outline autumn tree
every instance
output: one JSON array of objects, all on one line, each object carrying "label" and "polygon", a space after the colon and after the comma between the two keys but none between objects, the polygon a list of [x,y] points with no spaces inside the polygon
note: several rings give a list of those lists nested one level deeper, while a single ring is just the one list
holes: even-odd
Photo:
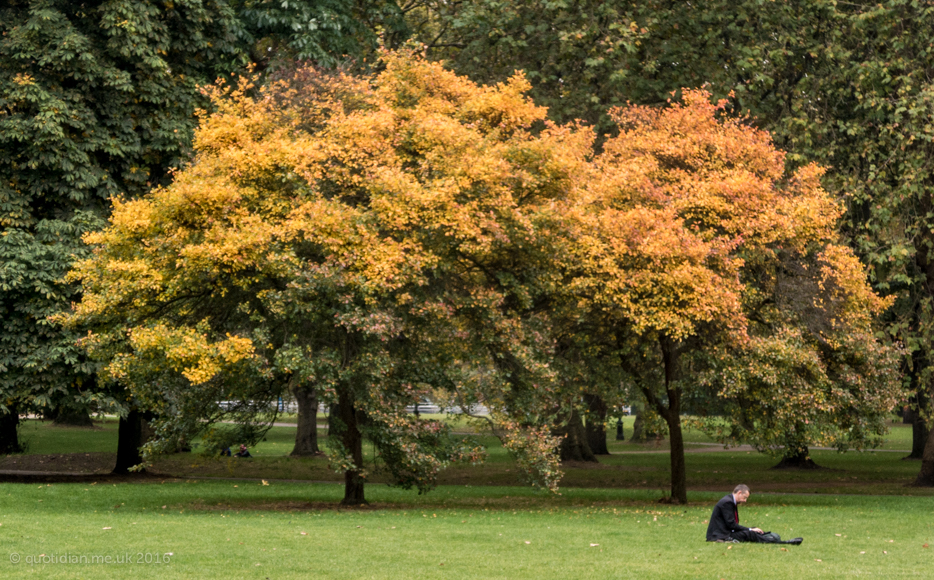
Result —
[{"label": "autumn tree", "polygon": [[[726,102],[710,103],[708,92],[684,90],[684,100],[659,109],[635,106],[613,111],[620,135],[608,140],[595,162],[597,171],[580,206],[572,209],[577,219],[576,243],[567,263],[574,291],[589,315],[605,322],[611,340],[615,341],[620,363],[649,405],[667,424],[671,444],[672,500],[686,503],[686,478],[681,416],[686,397],[703,385],[702,374],[724,380],[719,395],[760,411],[743,414],[746,438],[765,446],[784,436],[796,442],[825,441],[816,434],[830,429],[848,444],[860,446],[863,438],[884,429],[883,418],[901,395],[892,350],[875,342],[871,321],[888,304],[870,291],[860,262],[839,241],[834,227],[841,210],[820,186],[821,169],[805,165],[786,179],[784,154],[775,148],[769,135],[723,114]],[[744,357],[764,357],[766,352],[797,360],[772,379],[740,380],[746,373],[769,372],[762,368],[744,371]],[[799,420],[816,423],[807,433],[794,432]],[[788,410],[781,414],[773,412],[773,403]],[[799,272],[798,279],[789,282],[789,272]]]},{"label": "autumn tree", "polygon": [[425,3],[434,9],[419,12],[417,23],[429,16],[431,24],[415,26],[416,33],[434,42],[433,56],[446,59],[457,72],[485,82],[496,82],[522,69],[533,82],[532,94],[539,102],[551,104],[553,119],[586,118],[612,130],[606,109],[625,100],[645,105],[662,105],[673,91],[704,85],[718,98],[727,98],[733,112],[752,114],[754,125],[769,131],[779,148],[788,152],[789,169],[815,162],[828,168],[821,182],[832,195],[846,199],[842,221],[847,241],[862,260],[877,292],[897,299],[885,316],[887,330],[905,344],[907,351],[903,364],[911,382],[912,459],[920,459],[926,444],[930,451],[918,482],[934,485],[934,439],[925,418],[930,414],[932,374],[931,219],[931,72],[934,61],[926,41],[934,29],[934,15],[926,4],[907,0],[883,2],[818,0],[805,2],[709,1],[693,4],[688,11],[682,2],[547,2],[523,0],[506,7],[487,0]]},{"label": "autumn tree", "polygon": [[195,137],[196,160],[175,175],[173,183],[137,200],[114,199],[114,213],[103,232],[87,236],[95,255],[79,263],[71,278],[82,285],[83,297],[65,323],[90,332],[81,344],[106,366],[104,379],[121,381],[147,406],[160,413],[156,449],[176,433],[209,432],[218,419],[216,400],[266,400],[292,386],[314,389],[320,399],[339,408],[336,433],[329,445],[330,464],[345,474],[345,504],[361,503],[366,475],[361,443],[364,437],[375,443],[379,461],[402,486],[431,489],[437,470],[455,459],[475,457],[475,450],[449,437],[443,424],[412,417],[404,409],[433,388],[449,389],[461,403],[481,402],[491,409],[494,429],[538,483],[553,487],[559,474],[552,456],[558,441],[548,435],[544,420],[562,383],[550,362],[555,358],[551,319],[545,306],[561,282],[553,258],[566,232],[555,205],[576,191],[575,178],[586,170],[592,137],[590,131],[545,123],[545,111],[523,95],[529,85],[520,75],[501,85],[484,88],[409,53],[386,54],[380,75],[360,78],[305,69],[263,90],[246,84],[209,90],[217,112],[205,117]]}]

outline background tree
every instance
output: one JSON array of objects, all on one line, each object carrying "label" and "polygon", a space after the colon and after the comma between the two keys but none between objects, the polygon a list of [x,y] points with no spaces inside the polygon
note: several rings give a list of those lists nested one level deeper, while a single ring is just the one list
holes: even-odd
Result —
[{"label": "background tree", "polygon": [[259,0],[231,0],[230,5],[240,25],[239,34],[242,45],[247,47],[249,60],[260,69],[291,68],[294,61],[309,61],[320,67],[333,68],[346,65],[353,60],[362,68],[368,58],[371,63],[376,60],[379,42],[388,47],[398,47],[410,33],[401,7],[391,0],[372,1],[350,0],[291,0],[287,2],[270,2]]},{"label": "background tree", "polygon": [[[0,196],[2,235],[0,239],[0,319],[4,324],[0,342],[0,389],[5,414],[61,406],[113,405],[117,401],[94,386],[95,367],[73,347],[75,337],[47,323],[46,317],[66,307],[76,296],[74,287],[59,282],[75,257],[86,256],[80,235],[99,226],[112,195],[137,196],[167,178],[167,169],[188,156],[194,109],[200,101],[196,86],[213,76],[217,62],[233,52],[233,14],[223,2],[195,0],[176,2],[70,2],[55,0],[13,0],[0,7],[0,167]],[[3,447],[16,448],[15,440],[6,439]]]},{"label": "background tree", "polygon": [[[395,10],[392,3],[310,2],[270,3],[217,0],[183,0],[176,2],[67,2],[59,0],[13,0],[0,6],[0,204],[3,208],[0,279],[0,319],[4,323],[0,347],[0,386],[3,409],[37,410],[54,417],[86,416],[89,406],[112,409],[122,395],[98,388],[94,378],[96,367],[73,348],[75,337],[46,322],[46,317],[61,310],[77,298],[74,288],[59,282],[74,260],[87,255],[80,235],[101,226],[112,196],[138,197],[156,185],[168,183],[170,169],[189,160],[195,108],[206,104],[198,86],[212,82],[218,74],[239,69],[252,60],[261,66],[294,58],[312,59],[333,67],[346,56],[361,58],[375,47],[377,26],[389,29]],[[18,448],[15,436],[0,447]]]}]

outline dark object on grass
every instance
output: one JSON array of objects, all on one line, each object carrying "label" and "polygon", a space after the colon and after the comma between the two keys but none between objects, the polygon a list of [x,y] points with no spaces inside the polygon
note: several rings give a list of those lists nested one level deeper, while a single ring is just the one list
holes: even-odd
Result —
[{"label": "dark object on grass", "polygon": [[79,409],[61,406],[56,408],[48,415],[53,420],[53,424],[59,426],[88,427],[93,427],[93,422],[87,409]]}]

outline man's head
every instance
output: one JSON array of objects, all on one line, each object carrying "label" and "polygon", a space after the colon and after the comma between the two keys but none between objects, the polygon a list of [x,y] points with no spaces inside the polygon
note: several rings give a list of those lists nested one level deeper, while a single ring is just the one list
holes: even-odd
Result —
[{"label": "man's head", "polygon": [[733,495],[734,499],[737,504],[746,502],[750,494],[750,491],[748,486],[744,484],[739,484],[734,488]]},{"label": "man's head", "polygon": [[241,452],[242,451],[246,450],[246,446],[243,444],[241,444],[239,448],[240,448]]}]

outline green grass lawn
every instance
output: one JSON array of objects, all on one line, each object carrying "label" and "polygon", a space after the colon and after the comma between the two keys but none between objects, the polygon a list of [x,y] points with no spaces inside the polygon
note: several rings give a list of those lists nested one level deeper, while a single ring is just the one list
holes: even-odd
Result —
[{"label": "green grass lawn", "polygon": [[[710,490],[730,488],[737,481],[742,481],[759,490],[822,493],[931,495],[931,489],[904,487],[916,477],[920,466],[918,462],[901,460],[904,454],[884,451],[838,453],[833,451],[812,451],[812,458],[826,469],[811,471],[770,469],[776,462],[775,457],[744,450],[723,450],[720,446],[689,445],[686,457],[689,490]],[[208,457],[196,452],[164,456],[156,459],[150,470],[166,476],[240,478],[317,481],[340,481],[342,476],[330,470],[324,458],[288,458],[294,442],[294,427],[273,427],[261,442],[251,449],[254,459]],[[648,443],[618,442],[611,438],[609,445],[612,455],[601,457],[599,464],[566,465],[562,487],[652,489],[659,496],[669,488],[669,459],[666,442]],[[26,421],[20,430],[32,454],[64,454],[84,451],[96,456],[95,469],[104,474],[112,467],[112,459],[106,458],[116,450],[116,421],[108,421],[93,429],[56,427],[47,422]],[[497,439],[488,435],[476,435],[489,451],[487,461],[480,466],[454,465],[441,472],[439,481],[442,485],[511,486],[523,483],[512,457],[504,451]],[[40,469],[48,471],[73,471],[75,466],[54,460],[24,468],[22,455],[0,458],[0,469]],[[892,446],[910,446],[910,428],[898,426],[892,429]],[[376,469],[369,481],[379,484],[388,482],[387,476]],[[689,432],[692,442],[703,443],[704,434]],[[367,443],[364,451],[372,459],[373,448]],[[630,417],[626,432],[631,433]]]},{"label": "green grass lawn", "polygon": [[[115,451],[117,440],[117,421],[113,417],[102,421],[96,421],[93,429],[83,428],[57,427],[46,421],[30,420],[23,421],[20,428],[20,438],[27,446],[27,453],[36,454]],[[294,444],[295,427],[272,427],[266,438],[252,449],[253,455],[272,456],[284,456],[290,453]],[[634,417],[624,417],[624,433],[626,440],[622,442],[615,441],[615,422],[608,427],[608,445],[611,452],[644,451],[665,451],[669,448],[667,440],[645,443],[635,443],[629,440],[632,433]],[[911,426],[893,422],[879,450],[890,450],[907,451],[911,449],[912,437]],[[422,415],[427,418],[449,420],[454,430],[460,432],[484,434],[481,422],[467,420],[460,417],[450,418],[444,415]],[[685,428],[684,437],[688,450],[706,446],[719,445],[702,432]],[[322,437],[321,444],[325,443],[326,428],[325,419],[319,415],[319,433]]]},{"label": "green grass lawn", "polygon": [[[440,474],[440,487],[426,495],[387,487],[385,476],[376,472],[367,487],[368,509],[338,509],[341,476],[329,470],[325,459],[287,457],[294,441],[293,427],[275,427],[253,449],[254,459],[213,458],[190,452],[161,458],[149,469],[166,477],[114,482],[0,484],[0,578],[510,578],[800,578],[917,577],[932,571],[934,489],[905,487],[918,474],[919,462],[901,461],[902,454],[886,452],[846,453],[815,451],[811,455],[825,470],[772,470],[775,458],[743,450],[713,451],[701,444],[686,455],[690,505],[678,506],[657,503],[669,486],[667,445],[609,441],[612,454],[595,465],[567,465],[559,496],[521,486],[513,460],[490,435],[476,435],[489,449],[489,459],[481,466],[453,466]],[[0,458],[0,469],[10,469],[10,461],[82,452],[107,458],[116,448],[116,421],[106,421],[93,429],[55,427],[45,422],[26,421],[20,430],[31,455]],[[703,539],[712,504],[740,481],[752,486],[753,495],[742,513],[742,521],[789,537],[805,536],[803,546],[707,544]],[[899,450],[910,447],[910,429],[895,425],[886,446]],[[710,443],[701,433],[688,432],[690,443]],[[114,563],[92,563],[109,555]]]},{"label": "green grass lawn", "polygon": [[[329,484],[219,482],[215,481],[157,482],[99,484],[0,485],[0,577],[39,578],[510,578],[738,578],[894,578],[923,576],[932,569],[934,534],[934,498],[823,496],[755,493],[742,512],[743,523],[758,525],[787,537],[804,536],[803,546],[711,544],[703,541],[711,506],[723,493],[691,493],[689,506],[656,505],[653,492],[597,489],[565,489],[559,497],[519,487],[442,487],[424,496],[380,486],[369,486],[368,495],[373,504],[366,510],[337,510],[341,486]],[[120,560],[128,553],[133,564],[41,564],[43,558],[108,556]],[[162,559],[170,552],[169,563],[144,563],[148,553]]]}]

